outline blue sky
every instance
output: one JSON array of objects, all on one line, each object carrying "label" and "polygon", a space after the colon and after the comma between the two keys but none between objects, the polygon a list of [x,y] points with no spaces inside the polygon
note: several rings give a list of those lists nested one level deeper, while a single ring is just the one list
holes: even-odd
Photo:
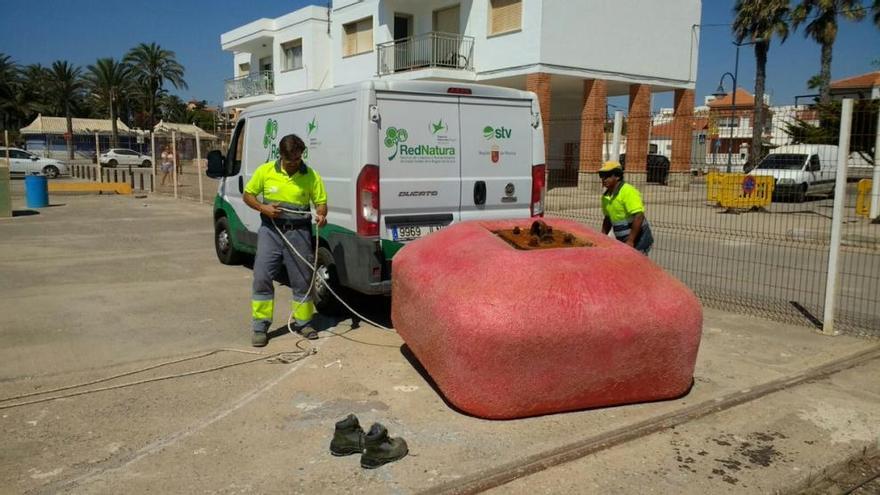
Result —
[{"label": "blue sky", "polygon": [[[185,99],[204,99],[215,105],[222,99],[223,81],[232,74],[232,56],[220,50],[219,35],[224,32],[261,17],[277,17],[308,4],[321,2],[265,0],[152,0],[148,2],[113,2],[106,0],[46,0],[26,2],[5,2],[0,27],[0,50],[21,64],[40,63],[47,65],[60,58],[85,67],[101,57],[121,57],[131,47],[141,42],[155,42],[176,52],[178,59],[185,67],[189,89],[176,92]],[[702,21],[696,95],[698,104],[717,87],[720,76],[726,71],[733,71],[735,48],[731,43],[730,26],[733,0],[703,0]],[[808,93],[805,80],[819,71],[819,47],[796,31],[783,45],[775,40],[769,53],[767,88],[774,104],[791,104],[795,95]],[[869,20],[858,23],[843,22],[834,50],[832,77],[838,78],[880,69],[873,61],[880,60],[880,31]],[[751,47],[743,47],[740,54],[739,85],[752,91],[754,78],[754,56]],[[671,106],[671,96],[659,93],[654,100],[654,107]],[[645,39],[663,34],[645,33]]]}]

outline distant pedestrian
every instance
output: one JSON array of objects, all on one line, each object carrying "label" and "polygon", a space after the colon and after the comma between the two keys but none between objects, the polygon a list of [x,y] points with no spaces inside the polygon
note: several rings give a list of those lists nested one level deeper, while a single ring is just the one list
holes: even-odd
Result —
[{"label": "distant pedestrian", "polygon": [[621,164],[615,161],[608,161],[597,171],[605,189],[601,199],[601,205],[604,216],[602,231],[606,235],[613,229],[615,238],[620,241],[647,255],[653,244],[652,232],[644,214],[645,210],[640,193],[635,187],[623,180],[624,173]]},{"label": "distant pedestrian", "polygon": [[171,151],[169,146],[165,145],[160,156],[161,160],[161,165],[160,169],[163,174],[160,185],[164,186],[166,181],[168,177],[172,174],[174,165],[174,156]]}]

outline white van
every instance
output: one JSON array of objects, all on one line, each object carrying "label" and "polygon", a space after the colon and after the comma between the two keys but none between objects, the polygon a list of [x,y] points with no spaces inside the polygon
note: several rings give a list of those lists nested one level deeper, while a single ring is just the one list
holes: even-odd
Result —
[{"label": "white van", "polygon": [[783,199],[790,199],[802,203],[807,195],[831,195],[834,191],[837,166],[837,159],[838,147],[833,145],[821,145],[799,144],[781,146],[772,150],[749,174],[759,176],[772,176],[775,180],[774,194]]},{"label": "white van", "polygon": [[[249,108],[239,117],[226,158],[217,150],[208,155],[208,176],[222,178],[214,205],[215,245],[221,263],[238,263],[241,252],[255,252],[260,215],[242,202],[242,189],[259,165],[278,158],[278,144],[283,135],[298,134],[308,146],[303,159],[323,177],[328,197],[328,224],[320,230],[318,261],[319,275],[332,285],[341,285],[366,294],[389,294],[393,255],[407,243],[454,223],[467,220],[543,216],[545,186],[544,141],[538,101],[534,93],[498,87],[430,81],[368,82],[316,92]],[[326,290],[316,290],[316,305],[326,308],[333,304]]]}]

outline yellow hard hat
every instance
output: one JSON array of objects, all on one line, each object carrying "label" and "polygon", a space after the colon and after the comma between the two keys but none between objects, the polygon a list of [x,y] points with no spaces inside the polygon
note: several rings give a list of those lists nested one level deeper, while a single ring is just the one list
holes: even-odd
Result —
[{"label": "yellow hard hat", "polygon": [[599,172],[608,172],[614,170],[619,169],[623,170],[621,164],[617,161],[608,161],[603,164],[603,165],[599,170]]}]

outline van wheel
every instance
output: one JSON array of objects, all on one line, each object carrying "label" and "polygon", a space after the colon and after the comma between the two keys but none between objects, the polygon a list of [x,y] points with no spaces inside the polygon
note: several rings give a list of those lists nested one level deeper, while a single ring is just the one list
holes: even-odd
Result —
[{"label": "van wheel", "polygon": [[803,183],[793,195],[793,200],[798,203],[802,203],[805,201],[807,189],[807,185]]},{"label": "van wheel", "polygon": [[321,314],[330,315],[337,315],[342,312],[343,307],[330,291],[325,284],[329,285],[338,295],[340,291],[340,287],[336,270],[335,261],[331,251],[328,248],[320,246],[317,252],[317,270],[313,295],[316,308]]},{"label": "van wheel", "polygon": [[243,254],[234,248],[231,241],[231,233],[229,227],[228,221],[226,217],[220,217],[215,222],[215,250],[218,258],[221,263],[227,265],[236,265],[241,263]]}]

